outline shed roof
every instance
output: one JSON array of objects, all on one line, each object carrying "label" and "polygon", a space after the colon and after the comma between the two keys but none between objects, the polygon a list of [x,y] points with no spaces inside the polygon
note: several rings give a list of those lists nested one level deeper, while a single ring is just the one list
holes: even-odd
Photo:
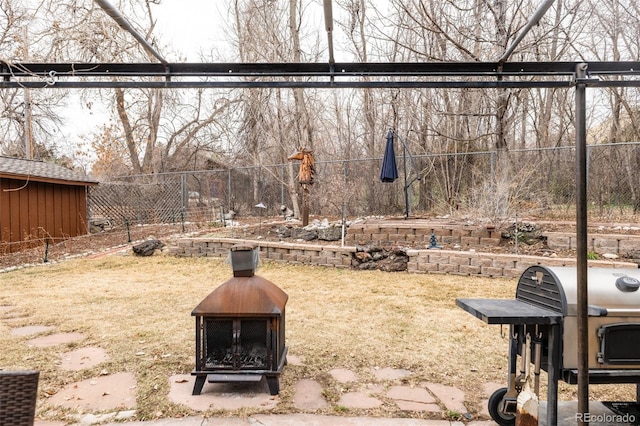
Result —
[{"label": "shed roof", "polygon": [[98,181],[90,178],[81,172],[75,171],[59,165],[42,161],[27,160],[23,159],[0,156],[0,178],[18,179],[52,183],[60,183],[68,185],[97,185]]}]

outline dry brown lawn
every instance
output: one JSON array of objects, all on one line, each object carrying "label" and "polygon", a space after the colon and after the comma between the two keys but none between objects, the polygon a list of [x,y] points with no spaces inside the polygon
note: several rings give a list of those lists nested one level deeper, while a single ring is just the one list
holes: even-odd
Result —
[{"label": "dry brown lawn", "polygon": [[[112,255],[95,259],[84,258],[0,274],[0,306],[13,306],[12,310],[0,309],[0,367],[7,369],[37,369],[41,371],[38,413],[50,419],[65,419],[69,410],[48,407],[42,402],[68,384],[107,373],[133,372],[137,379],[138,420],[194,414],[188,408],[171,403],[167,398],[170,375],[190,373],[194,367],[194,320],[190,312],[210,291],[231,277],[230,267],[220,259],[180,258],[164,255],[149,257]],[[313,378],[323,384],[331,407],[323,411],[328,414],[362,414],[382,416],[408,416],[386,404],[379,409],[345,413],[336,403],[340,395],[373,381],[372,368],[387,367],[408,369],[413,373],[405,384],[435,382],[458,387],[466,392],[466,407],[478,414],[485,398],[483,386],[487,382],[506,383],[506,328],[486,325],[455,306],[455,298],[513,298],[516,280],[427,274],[388,273],[377,271],[357,271],[264,262],[257,273],[279,286],[290,295],[286,308],[286,340],[290,354],[302,358],[302,365],[287,365],[281,377],[281,392],[277,412],[294,412],[292,388],[299,378]],[[55,327],[51,332],[79,332],[87,336],[81,342],[48,348],[29,348],[25,343],[28,338],[11,336],[10,328],[29,325],[47,325]],[[107,362],[89,370],[77,372],[62,371],[59,367],[61,354],[86,346],[100,346],[110,355]],[[635,390],[627,386],[591,386],[592,399],[631,399]],[[358,374],[361,382],[345,385],[337,382],[327,373],[333,368],[349,368]],[[561,384],[561,399],[575,399],[575,387]],[[246,410],[241,413],[221,413],[231,415],[248,414]]]}]

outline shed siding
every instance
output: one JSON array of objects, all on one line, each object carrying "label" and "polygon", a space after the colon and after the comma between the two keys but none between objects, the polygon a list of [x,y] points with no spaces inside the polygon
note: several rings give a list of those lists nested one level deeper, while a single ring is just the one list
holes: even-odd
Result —
[{"label": "shed siding", "polygon": [[41,244],[49,237],[55,240],[87,234],[87,218],[86,187],[81,185],[67,185],[2,178],[0,182],[0,241],[4,252],[16,251],[31,246]]}]

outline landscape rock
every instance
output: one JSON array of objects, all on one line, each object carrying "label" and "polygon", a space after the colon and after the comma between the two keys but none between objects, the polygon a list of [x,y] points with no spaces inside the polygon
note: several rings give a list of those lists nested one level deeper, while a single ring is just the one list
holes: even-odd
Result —
[{"label": "landscape rock", "polygon": [[143,242],[132,247],[133,252],[137,255],[142,256],[150,256],[154,254],[155,250],[160,249],[166,245],[159,240],[151,239]]},{"label": "landscape rock", "polygon": [[501,233],[502,238],[515,241],[517,236],[518,242],[531,245],[543,239],[543,229],[538,225],[531,222],[517,222],[512,224]]},{"label": "landscape rock", "polygon": [[317,233],[318,239],[328,241],[339,241],[342,237],[342,231],[341,226],[329,226],[327,227],[318,228]]},{"label": "landscape rock", "polygon": [[356,269],[365,270],[374,270],[376,269],[388,272],[393,272],[406,271],[408,267],[408,257],[405,248],[395,247],[390,249],[386,249],[375,246],[365,245],[358,245],[354,254],[354,261],[352,264]]},{"label": "landscape rock", "polygon": [[304,229],[305,228],[293,228],[291,233],[291,237],[295,239],[300,239],[306,241],[311,241],[317,239],[318,235],[317,236],[317,231]]},{"label": "landscape rock", "polygon": [[274,228],[274,232],[277,234],[280,239],[290,238],[292,234],[292,227],[283,225],[282,226],[278,226]]}]

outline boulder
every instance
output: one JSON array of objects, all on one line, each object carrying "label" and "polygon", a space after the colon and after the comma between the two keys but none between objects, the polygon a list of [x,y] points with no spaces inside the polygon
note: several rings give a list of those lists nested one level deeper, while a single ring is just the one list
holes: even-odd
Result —
[{"label": "boulder", "polygon": [[132,247],[134,253],[139,256],[150,256],[154,254],[155,250],[160,249],[166,245],[159,240],[152,239],[154,240],[147,240],[143,242]]},{"label": "boulder", "polygon": [[310,241],[316,239],[317,239],[318,235],[316,231],[312,230],[307,230],[303,228],[293,228],[291,233],[291,237],[295,239],[301,239],[305,241]]},{"label": "boulder", "polygon": [[330,226],[317,229],[317,237],[319,240],[330,241],[339,241],[342,237],[342,230],[340,226]]}]

